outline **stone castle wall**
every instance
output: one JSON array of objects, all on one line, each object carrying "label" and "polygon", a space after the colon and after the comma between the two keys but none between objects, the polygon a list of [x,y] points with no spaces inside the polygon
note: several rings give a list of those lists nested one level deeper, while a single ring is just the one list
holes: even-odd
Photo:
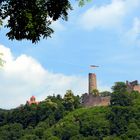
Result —
[{"label": "stone castle wall", "polygon": [[83,96],[82,101],[82,105],[86,107],[99,106],[108,106],[110,103],[110,99],[109,95],[108,97],[94,96],[93,94],[89,94],[85,93]]},{"label": "stone castle wall", "polygon": [[84,94],[82,100],[82,105],[86,107],[97,106],[108,106],[110,103],[110,97],[107,97],[95,96],[93,93],[94,90],[98,90],[97,89],[96,74],[94,73],[89,73],[89,92]]},{"label": "stone castle wall", "polygon": [[130,82],[126,81],[126,82],[127,89],[130,93],[132,90],[140,92],[140,85],[137,80]]},{"label": "stone castle wall", "polygon": [[133,90],[140,92],[140,85],[135,85],[133,88]]}]

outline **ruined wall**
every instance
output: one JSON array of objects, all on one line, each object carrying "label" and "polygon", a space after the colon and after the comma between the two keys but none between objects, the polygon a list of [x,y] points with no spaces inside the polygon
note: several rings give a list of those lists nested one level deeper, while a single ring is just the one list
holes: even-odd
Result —
[{"label": "ruined wall", "polygon": [[110,98],[112,97],[109,96],[107,97],[101,97],[101,101],[102,99],[101,104],[102,106],[106,106],[110,105]]},{"label": "ruined wall", "polygon": [[110,97],[107,97],[95,96],[92,94],[87,94],[87,93],[83,95],[82,101],[82,105],[86,107],[99,106],[108,106],[110,103]]},{"label": "ruined wall", "polygon": [[133,90],[140,92],[140,85],[135,85],[133,88]]},{"label": "ruined wall", "polygon": [[97,89],[96,76],[94,73],[89,73],[89,93],[92,93],[94,89]]},{"label": "ruined wall", "polygon": [[139,85],[137,80],[130,82],[126,81],[127,91],[130,92],[133,90],[136,91],[140,92],[140,83]]}]

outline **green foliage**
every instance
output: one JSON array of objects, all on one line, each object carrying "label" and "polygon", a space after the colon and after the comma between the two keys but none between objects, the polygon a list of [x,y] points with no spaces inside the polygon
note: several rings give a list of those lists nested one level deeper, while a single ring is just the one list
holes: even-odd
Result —
[{"label": "green foliage", "polygon": [[102,139],[104,140],[122,140],[122,139],[116,136],[108,136],[104,138]]},{"label": "green foliage", "polygon": [[47,139],[49,140],[61,140],[59,138],[55,136],[52,136]]},{"label": "green foliage", "polygon": [[99,91],[97,89],[93,89],[91,93],[95,96],[99,96]]},{"label": "green foliage", "polygon": [[80,100],[79,96],[74,96],[73,92],[71,90],[67,90],[66,94],[65,94],[63,103],[66,110],[71,111],[79,107],[80,107]]},{"label": "green foliage", "polygon": [[14,39],[19,40],[25,39],[30,40],[34,43],[38,42],[42,36],[44,38],[50,37],[53,32],[53,30],[50,26],[52,22],[57,20],[60,18],[64,19],[62,20],[67,20],[68,18],[68,11],[73,9],[72,8],[70,2],[67,0],[20,0],[2,0],[4,1],[0,1],[0,9],[1,7],[0,14],[0,24],[2,24],[2,20],[8,19],[8,21],[6,25],[6,27],[8,27],[10,31],[7,34],[8,38],[12,40]]},{"label": "green foliage", "polygon": [[0,18],[0,27],[2,24],[2,20]]},{"label": "green foliage", "polygon": [[140,106],[140,93],[137,91],[132,91],[130,95],[130,98],[131,96],[133,106]]},{"label": "green foliage", "polygon": [[55,135],[64,140],[68,140],[69,139],[73,136],[79,133],[79,127],[72,123],[66,122],[63,124],[60,125],[62,126],[59,126],[53,131],[54,135]]},{"label": "green foliage", "polygon": [[127,91],[127,87],[125,83],[123,82],[116,82],[114,86],[112,88],[113,92],[119,93],[123,93]]},{"label": "green foliage", "polygon": [[[1,26],[4,20],[8,20],[8,21],[4,27],[5,27],[9,28],[9,32],[6,34],[10,40],[17,39],[15,40],[19,40],[26,39],[32,41],[32,43],[37,43],[42,38],[46,38],[51,37],[52,33],[54,32],[52,28],[51,29],[51,24],[55,21],[59,19],[62,19],[66,21],[68,20],[68,12],[73,9],[72,8],[71,3],[73,3],[69,0],[0,0],[0,26]],[[87,2],[91,0],[78,0],[79,6],[82,6]]]},{"label": "green foliage", "polygon": [[59,95],[48,96],[47,98],[38,105],[32,104],[34,105],[25,105],[14,109],[8,110],[4,110],[0,109],[0,140],[79,140],[77,139],[84,140],[140,140],[140,95],[137,91],[132,91],[131,93],[123,92],[121,85],[119,91],[118,85],[113,93],[111,93],[111,102],[110,106],[106,107],[100,107],[82,108],[79,101],[81,97],[77,96],[74,96],[73,92],[70,90],[67,91],[63,98]]},{"label": "green foliage", "polygon": [[79,6],[81,6],[81,7],[85,5],[86,2],[91,2],[93,0],[79,0]]},{"label": "green foliage", "polygon": [[129,107],[119,106],[113,106],[111,109],[111,111],[108,118],[109,118],[110,122],[111,130],[111,134],[116,134],[118,135],[123,134],[127,131],[127,127],[129,120],[130,122],[130,118],[129,114],[130,116],[130,111]]},{"label": "green foliage", "polygon": [[102,136],[106,134],[109,134],[109,121],[105,118],[107,111],[108,113],[108,108],[102,107],[98,107],[96,108],[91,108],[87,109],[83,108],[76,110],[66,116],[64,119],[60,121],[50,129],[45,131],[45,139],[49,138],[47,137],[55,136],[63,140],[72,140],[80,138],[82,140],[89,139],[101,139]]},{"label": "green foliage", "polygon": [[[140,119],[139,120],[140,115],[139,110],[140,112],[140,105],[139,107],[140,97],[140,93],[136,91],[134,91],[127,93],[126,90],[125,84],[120,82],[120,83],[115,84],[114,88],[114,92],[111,97],[111,111],[108,116],[108,118],[110,121],[111,131],[111,135],[117,135],[117,138],[124,140],[135,139],[139,139],[139,131],[139,127],[138,127]],[[138,130],[138,131],[132,131],[134,130]]]},{"label": "green foliage", "polygon": [[100,95],[100,96],[104,97],[113,95],[112,94],[112,93],[108,91],[104,91],[99,93]]},{"label": "green foliage", "polygon": [[116,105],[120,106],[118,105],[123,106],[128,106],[132,104],[132,98],[130,97],[130,93],[125,92],[125,93],[116,92],[111,94],[111,98],[110,102],[112,106],[118,106]]},{"label": "green foliage", "polygon": [[22,125],[20,124],[15,123],[13,124],[8,124],[1,127],[0,128],[0,139],[3,140],[14,140],[19,139],[22,135],[22,130],[23,132]]},{"label": "green foliage", "polygon": [[20,140],[38,140],[38,137],[36,135],[32,134],[27,134],[29,135],[26,135],[20,138]]},{"label": "green foliage", "polygon": [[128,130],[126,136],[130,138],[131,139],[135,139],[133,140],[138,139],[140,138],[140,129],[137,125],[136,123],[130,123],[128,127]]},{"label": "green foliage", "polygon": [[106,114],[108,111],[108,109],[103,107],[102,108],[100,107],[96,107],[98,108],[93,108],[93,110],[89,110],[92,112],[87,112],[81,115],[80,114],[80,119],[79,124],[80,122],[80,133],[85,137],[91,136],[95,136],[98,139],[103,139],[101,138],[105,135],[108,135],[110,130],[109,129],[109,122],[106,118]]}]

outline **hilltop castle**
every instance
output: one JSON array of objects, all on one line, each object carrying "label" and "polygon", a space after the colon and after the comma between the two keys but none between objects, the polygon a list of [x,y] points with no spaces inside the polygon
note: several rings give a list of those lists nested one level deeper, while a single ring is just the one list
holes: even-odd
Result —
[{"label": "hilltop castle", "polygon": [[[108,106],[110,103],[110,96],[103,97],[99,96],[100,95],[95,92],[98,92],[97,87],[96,74],[94,73],[89,73],[89,89],[88,93],[85,93],[82,98],[82,105],[86,107],[97,106]],[[137,80],[131,82],[127,81],[126,82],[127,91],[130,92],[134,90],[135,91],[136,91],[140,92],[140,85]]]},{"label": "hilltop castle", "polygon": [[[100,106],[106,106],[110,105],[110,96],[103,97],[99,95],[99,93],[97,89],[97,85],[96,74],[94,73],[89,73],[88,79],[89,85],[88,89],[89,89],[88,93],[83,94],[82,99],[82,105],[85,107]],[[137,80],[131,82],[127,81],[126,82],[127,91],[130,92],[134,90],[135,91],[136,91],[140,92],[140,83],[139,85]],[[29,101],[25,102],[29,105],[35,104],[37,105],[39,104],[38,100],[37,102],[35,96],[32,96]]]},{"label": "hilltop castle", "polygon": [[127,90],[131,92],[132,90],[140,92],[140,85],[137,80],[131,82],[127,81],[126,82]]},{"label": "hilltop castle", "polygon": [[98,95],[99,94],[95,92],[98,92],[97,87],[96,74],[94,73],[89,73],[89,93],[85,93],[82,98],[82,102],[83,106],[87,107],[96,106],[108,106],[110,103],[110,98],[109,96],[105,97],[102,97]]}]

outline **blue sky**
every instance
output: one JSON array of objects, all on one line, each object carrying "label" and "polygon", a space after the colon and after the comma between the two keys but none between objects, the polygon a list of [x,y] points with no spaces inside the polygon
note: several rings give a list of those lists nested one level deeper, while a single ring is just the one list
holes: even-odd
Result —
[{"label": "blue sky", "polygon": [[[87,92],[88,72],[95,72],[97,76],[99,90],[109,90],[115,81],[137,80],[136,79],[140,81],[140,39],[139,37],[140,33],[140,0],[93,0],[92,2],[88,3],[83,7],[79,7],[75,1],[73,4],[74,10],[69,12],[69,19],[67,22],[60,20],[56,22],[52,25],[55,31],[51,38],[44,40],[42,39],[39,43],[35,45],[28,41],[11,41],[5,36],[7,29],[0,28],[0,51],[4,53],[4,58],[6,61],[5,67],[0,70],[0,79],[1,77],[0,88],[1,92],[0,107],[9,108],[17,106],[21,103],[24,104],[31,95],[35,95],[39,101],[40,100],[44,99],[47,95],[55,93],[64,94],[67,89],[72,89],[76,95]],[[99,69],[93,70],[89,69],[90,64],[100,65]],[[5,104],[5,100],[9,100],[9,104]]]}]

